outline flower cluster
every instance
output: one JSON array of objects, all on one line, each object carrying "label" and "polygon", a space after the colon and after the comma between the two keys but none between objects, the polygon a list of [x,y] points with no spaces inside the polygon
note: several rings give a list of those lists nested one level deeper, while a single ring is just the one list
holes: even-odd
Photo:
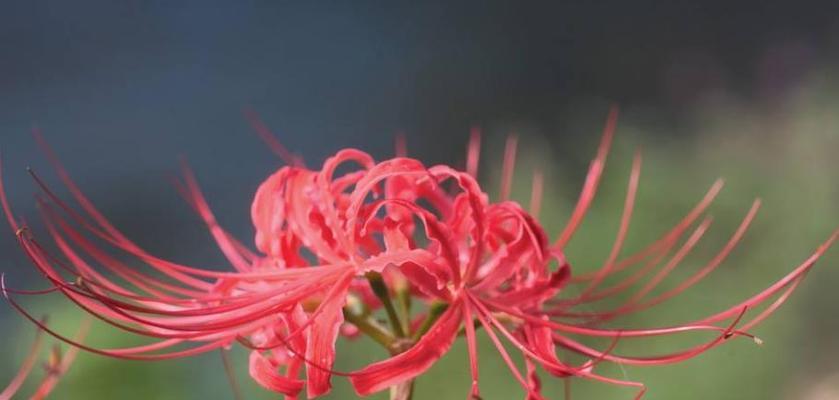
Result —
[{"label": "flower cluster", "polygon": [[[635,157],[617,237],[602,267],[590,273],[574,274],[563,250],[583,220],[596,193],[611,141],[617,115],[613,110],[571,218],[556,240],[551,240],[537,220],[542,188],[541,176],[535,175],[529,209],[509,199],[517,142],[510,137],[505,152],[500,196],[493,202],[476,181],[480,142],[475,131],[469,144],[465,171],[442,165],[428,167],[404,154],[378,163],[367,153],[352,149],[341,150],[316,169],[310,169],[270,137],[269,144],[288,162],[260,185],[251,208],[256,250],[251,250],[219,226],[192,173],[187,168],[176,186],[204,222],[232,268],[224,272],[187,266],[152,255],[113,226],[75,184],[47,147],[46,151],[81,211],[62,201],[33,173],[44,194],[38,199],[44,222],[58,255],[41,244],[13,214],[0,183],[3,208],[23,250],[55,290],[98,319],[124,331],[153,339],[150,343],[132,347],[101,350],[60,335],[38,321],[4,288],[4,295],[15,308],[47,332],[82,349],[116,358],[146,360],[179,358],[240,344],[250,349],[249,374],[265,388],[296,399],[304,389],[310,399],[330,392],[332,375],[346,376],[360,396],[391,388],[392,398],[410,399],[413,379],[431,367],[461,335],[466,340],[472,383],[469,398],[480,398],[476,335],[486,333],[529,399],[542,399],[538,370],[561,379],[577,377],[637,388],[638,398],[645,392],[644,384],[601,375],[596,366],[602,362],[643,365],[661,365],[683,361],[718,345],[733,336],[755,337],[746,332],[780,306],[838,235],[837,231],[797,268],[771,286],[740,303],[709,317],[672,326],[643,329],[618,329],[602,327],[615,318],[652,307],[683,292],[717,268],[737,244],[755,216],[760,202],[755,202],[732,237],[708,263],[674,288],[652,296],[653,291],[696,245],[711,223],[704,213],[723,185],[719,181],[672,229],[656,241],[632,255],[621,257],[638,187],[641,159]],[[690,331],[707,331],[713,334],[705,343],[661,355],[625,356],[613,353],[619,340],[675,334]],[[334,370],[337,337],[368,335],[387,349],[389,357],[349,373]],[[593,312],[587,305],[641,287],[619,307]],[[581,354],[587,361],[576,365],[557,356],[558,347]],[[602,349],[590,348],[579,339],[586,337],[611,338],[611,345]],[[526,371],[521,371],[503,343],[511,344],[525,361]],[[114,249],[134,258],[148,268],[137,268],[112,255]],[[617,283],[603,287],[622,271],[633,271]],[[750,310],[773,299],[760,313],[746,318]],[[580,286],[568,296],[567,285]]]}]

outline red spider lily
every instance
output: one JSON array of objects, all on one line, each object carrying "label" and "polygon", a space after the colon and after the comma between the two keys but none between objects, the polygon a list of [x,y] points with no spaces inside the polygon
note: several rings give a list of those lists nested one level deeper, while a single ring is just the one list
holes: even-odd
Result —
[{"label": "red spider lily", "polygon": [[[150,254],[114,227],[83,194],[47,148],[47,153],[83,212],[76,211],[60,199],[33,173],[45,196],[38,200],[46,228],[61,256],[52,254],[13,216],[0,180],[0,197],[9,222],[26,254],[57,291],[96,317],[116,327],[155,340],[147,345],[114,349],[95,349],[59,335],[32,317],[7,291],[3,291],[12,305],[47,332],[88,351],[119,358],[147,360],[183,357],[226,347],[236,341],[251,349],[249,372],[261,386],[295,399],[305,385],[309,398],[329,393],[331,375],[347,375],[360,396],[407,384],[439,360],[462,331],[466,338],[472,379],[471,397],[479,398],[476,327],[486,333],[530,399],[542,399],[536,365],[558,378],[580,377],[637,388],[639,398],[645,391],[644,384],[607,377],[594,371],[601,361],[654,366],[682,361],[718,345],[733,336],[752,336],[746,332],[780,306],[839,234],[835,232],[812,256],[780,281],[743,302],[706,318],[673,326],[642,329],[607,329],[597,325],[654,306],[683,292],[719,266],[744,235],[760,204],[756,202],[728,243],[709,263],[675,288],[655,296],[648,296],[683,259],[709,229],[710,219],[698,222],[722,186],[720,182],[664,236],[635,254],[620,258],[633,210],[641,166],[640,156],[635,158],[617,238],[602,268],[592,273],[574,276],[563,252],[594,200],[612,138],[617,115],[613,110],[570,222],[552,244],[536,219],[541,204],[542,176],[535,174],[529,212],[509,198],[514,169],[517,138],[509,138],[504,155],[500,200],[492,203],[476,181],[480,148],[478,132],[472,132],[465,172],[446,166],[425,167],[420,161],[404,156],[404,143],[398,146],[401,156],[380,162],[360,150],[346,149],[327,159],[319,170],[309,169],[272,137],[263,124],[249,114],[259,133],[288,164],[269,177],[258,189],[251,208],[257,252],[251,251],[218,225],[192,174],[187,169],[176,185],[207,226],[234,271],[222,272],[185,266]],[[717,333],[705,343],[668,354],[640,357],[613,354],[619,340],[681,333],[690,331],[709,331]],[[386,347],[392,357],[350,373],[333,371],[337,336],[364,333]],[[616,309],[594,312],[576,310],[579,306],[621,294],[652,273],[663,264],[629,300]],[[557,345],[583,355],[590,360],[576,366],[557,358]],[[612,338],[610,347],[598,350],[581,344],[579,336]],[[131,267],[105,249],[127,253],[147,266],[150,272]],[[526,374],[519,370],[501,340],[510,342],[526,360]],[[611,287],[601,287],[606,278],[638,265],[638,271]],[[410,322],[410,298],[421,299],[428,310]],[[739,325],[747,311],[774,298],[764,311]],[[372,313],[381,307],[392,324],[384,327]],[[579,295],[567,296],[564,288],[571,284],[583,285]]]}]

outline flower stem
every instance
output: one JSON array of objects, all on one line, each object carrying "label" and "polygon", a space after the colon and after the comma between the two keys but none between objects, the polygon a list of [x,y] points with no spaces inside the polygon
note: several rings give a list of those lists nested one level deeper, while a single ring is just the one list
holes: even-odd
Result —
[{"label": "flower stem", "polygon": [[234,400],[243,400],[244,398],[242,395],[240,387],[234,373],[233,367],[229,355],[229,350],[224,348],[220,349],[221,356],[226,374],[234,396]]},{"label": "flower stem", "polygon": [[438,302],[434,301],[430,306],[427,316],[418,330],[414,333],[413,337],[414,341],[419,340],[433,325],[445,311],[448,307],[448,303]]},{"label": "flower stem", "polygon": [[394,289],[399,310],[401,314],[402,329],[406,337],[410,337],[412,335],[411,328],[411,309],[412,301],[409,285],[403,281],[402,284],[397,283],[396,287]]},{"label": "flower stem", "polygon": [[392,348],[395,340],[392,334],[369,316],[353,312],[353,310],[349,307],[344,307],[343,312],[345,320],[353,324],[362,332],[381,345],[388,349]]},{"label": "flower stem", "polygon": [[385,309],[391,324],[395,337],[406,337],[406,333],[403,329],[403,324],[391,299],[389,291],[380,273],[371,271],[365,274],[366,277],[373,291],[382,303]]},{"label": "flower stem", "polygon": [[411,400],[413,395],[414,383],[414,379],[409,380],[390,387],[390,400]]},{"label": "flower stem", "polygon": [[[410,327],[410,312],[411,302],[409,290],[405,287],[396,287],[396,297],[399,307],[398,311],[392,300],[390,292],[381,274],[377,272],[369,272],[365,275],[373,292],[382,303],[390,322],[391,330],[389,331],[370,316],[369,312],[360,309],[350,302],[343,309],[345,319],[371,338],[385,347],[392,355],[396,355],[407,350],[429,330],[445,311],[448,307],[447,303],[435,301],[429,307],[428,314],[420,327],[412,333]],[[414,387],[414,378],[390,387],[390,400],[412,400]]]}]

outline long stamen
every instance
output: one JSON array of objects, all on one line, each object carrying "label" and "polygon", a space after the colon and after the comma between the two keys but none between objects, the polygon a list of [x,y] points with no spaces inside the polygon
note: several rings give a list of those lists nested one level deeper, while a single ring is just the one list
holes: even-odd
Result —
[{"label": "long stamen", "polygon": [[533,175],[530,201],[530,205],[529,207],[530,213],[534,218],[538,218],[540,213],[543,194],[543,182],[544,178],[542,172],[537,170]]},{"label": "long stamen", "polygon": [[[708,207],[720,192],[724,184],[723,180],[716,180],[700,201],[687,215],[668,232],[659,239],[636,253],[617,263],[610,273],[611,274],[619,272],[641,261],[650,255],[655,253],[673,244],[687,229]],[[572,283],[587,281],[595,278],[596,272],[584,273],[572,278]]]},{"label": "long stamen", "polygon": [[476,399],[480,398],[479,386],[478,382],[479,378],[478,366],[477,343],[476,339],[474,322],[472,314],[472,307],[470,302],[464,302],[464,326],[466,337],[470,369],[472,383],[471,381],[470,395],[472,399]]},{"label": "long stamen", "polygon": [[639,181],[641,166],[641,157],[639,152],[636,152],[628,185],[624,208],[617,236],[609,255],[603,266],[594,278],[579,297],[584,298],[594,291],[611,270],[620,253],[623,244],[626,237],[634,207]]},{"label": "long stamen", "polygon": [[[0,400],[10,400],[12,397],[20,388],[36,363],[41,347],[43,339],[43,332],[39,329],[36,333],[32,346],[16,375],[0,394]],[[7,291],[4,284],[3,290],[4,294]]]},{"label": "long stamen", "polygon": [[[74,361],[78,353],[79,348],[71,346],[61,357],[58,365],[52,366],[51,372],[46,376],[36,390],[31,399],[34,400],[40,400],[45,398],[50,394],[60,378],[69,368]],[[86,317],[82,322],[75,335],[73,340],[81,342],[88,334],[92,320]]]},{"label": "long stamen", "polygon": [[[493,343],[507,366],[524,390],[528,392],[528,395],[541,399],[540,395],[531,389],[512,360],[509,354],[495,333],[492,325],[479,310],[475,314],[487,334]],[[469,298],[469,301],[477,305],[471,298]]]},{"label": "long stamen", "polygon": [[478,174],[481,140],[481,133],[479,128],[473,127],[470,132],[470,136],[467,151],[467,167],[466,169],[467,173],[473,177],[477,178]]},{"label": "long stamen", "polygon": [[560,248],[564,248],[575,232],[588,210],[596,194],[611,144],[617,121],[618,109],[616,106],[612,106],[609,111],[606,124],[596,158],[592,162],[576,206],[568,223],[557,239],[554,245]]},{"label": "long stamen", "polygon": [[518,138],[513,134],[508,137],[505,146],[502,169],[501,185],[499,198],[502,202],[508,200],[511,190],[514,172]]},{"label": "long stamen", "polygon": [[398,132],[395,136],[395,140],[394,144],[395,154],[396,157],[407,157],[407,143],[406,136],[404,132]]},{"label": "long stamen", "polygon": [[245,108],[243,112],[247,120],[258,135],[269,148],[273,152],[284,162],[288,165],[297,165],[301,164],[301,160],[287,149],[277,138],[271,131],[269,127],[265,124],[255,111],[249,108]]}]

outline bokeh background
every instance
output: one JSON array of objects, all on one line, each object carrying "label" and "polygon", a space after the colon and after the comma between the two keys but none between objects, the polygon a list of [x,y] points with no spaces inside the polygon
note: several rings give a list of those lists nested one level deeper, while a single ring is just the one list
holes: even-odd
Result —
[{"label": "bokeh background", "polygon": [[[616,229],[633,152],[640,148],[644,156],[641,189],[627,250],[640,248],[677,221],[717,177],[725,177],[728,185],[711,211],[716,220],[710,234],[664,288],[700,267],[727,239],[756,196],[765,204],[751,232],[722,268],[692,290],[660,307],[617,322],[620,326],[635,327],[685,322],[750,296],[800,263],[839,223],[839,6],[826,2],[774,5],[761,1],[723,2],[558,2],[530,5],[497,2],[397,4],[250,2],[130,1],[8,1],[0,3],[0,137],[5,181],[17,212],[31,220],[37,219],[32,195],[36,190],[24,167],[30,166],[57,186],[58,182],[29,132],[38,126],[85,191],[117,226],[158,255],[198,266],[223,267],[223,259],[198,220],[166,180],[182,155],[191,163],[220,221],[241,238],[251,238],[248,208],[256,186],[280,164],[252,132],[241,112],[247,106],[258,112],[287,146],[315,164],[338,149],[357,146],[381,158],[391,156],[396,133],[406,135],[410,154],[430,163],[462,164],[469,127],[477,125],[485,131],[481,178],[490,194],[496,193],[503,139],[512,132],[521,136],[514,197],[526,203],[533,169],[545,171],[546,195],[542,220],[549,232],[557,233],[570,213],[611,102],[622,106],[618,134],[601,193],[585,225],[566,250],[577,271],[589,270],[605,259]],[[839,399],[838,285],[839,250],[833,249],[785,307],[754,331],[767,342],[763,347],[738,339],[681,365],[649,368],[605,366],[603,374],[648,382],[648,399]],[[54,399],[231,399],[218,353],[188,359],[153,363],[123,362],[83,353],[56,389]],[[468,391],[468,365],[463,342],[418,381],[417,399],[463,399]],[[5,305],[0,305],[0,383],[11,379],[32,340],[34,328]],[[482,389],[487,399],[520,398],[522,393],[486,339],[481,356]],[[1,269],[14,287],[44,287],[8,232],[0,237]],[[82,315],[59,296],[48,295],[24,299],[34,312],[50,314],[51,325],[72,334]],[[385,356],[371,342],[340,342],[338,369],[349,369]],[[620,343],[623,354],[650,354],[676,349],[704,337]],[[629,399],[633,391],[575,380],[574,399]],[[245,351],[234,350],[239,380],[249,399],[276,399],[247,378]],[[88,342],[101,347],[137,343],[97,324]],[[355,398],[346,380],[337,377],[331,399]],[[561,384],[548,379],[546,396],[561,399]]]}]

